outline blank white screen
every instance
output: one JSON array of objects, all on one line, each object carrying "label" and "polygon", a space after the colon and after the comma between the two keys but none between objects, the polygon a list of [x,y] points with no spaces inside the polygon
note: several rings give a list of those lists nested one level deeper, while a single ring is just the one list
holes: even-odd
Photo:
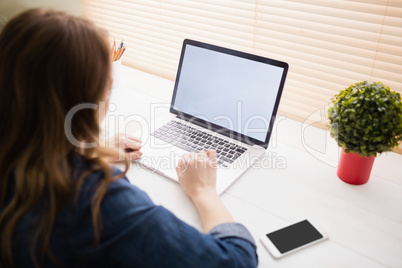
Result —
[{"label": "blank white screen", "polygon": [[174,103],[174,108],[183,112],[264,142],[269,126],[283,72],[283,68],[227,54],[193,46],[187,44],[183,60]]}]

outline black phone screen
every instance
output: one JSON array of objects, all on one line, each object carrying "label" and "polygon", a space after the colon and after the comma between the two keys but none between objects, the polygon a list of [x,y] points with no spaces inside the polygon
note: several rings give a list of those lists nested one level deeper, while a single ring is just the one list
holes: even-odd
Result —
[{"label": "black phone screen", "polygon": [[266,235],[268,238],[282,254],[299,247],[312,242],[319,239],[323,238],[323,235],[307,220],[302,221],[273,232]]}]

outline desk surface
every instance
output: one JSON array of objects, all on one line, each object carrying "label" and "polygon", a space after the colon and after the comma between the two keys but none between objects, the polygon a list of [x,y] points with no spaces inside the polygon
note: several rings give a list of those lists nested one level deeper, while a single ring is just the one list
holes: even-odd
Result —
[{"label": "desk surface", "polygon": [[[237,221],[242,223],[249,228],[257,243],[260,267],[402,267],[402,155],[387,153],[376,158],[369,183],[361,186],[348,185],[337,178],[336,172],[339,150],[334,140],[329,137],[326,131],[280,116],[276,122],[270,145],[260,163],[247,171],[222,196],[222,200]],[[118,131],[137,132],[141,125],[150,124],[154,118],[158,117],[169,104],[173,88],[173,82],[123,66],[121,76],[120,87],[113,89],[110,111],[104,127],[110,132]],[[147,192],[154,202],[164,206],[176,214],[179,218],[201,230],[201,221],[193,205],[177,183],[134,164],[127,174],[132,183]],[[278,260],[274,259],[259,241],[259,237],[265,233],[306,218],[312,219],[325,229],[330,239]]]}]

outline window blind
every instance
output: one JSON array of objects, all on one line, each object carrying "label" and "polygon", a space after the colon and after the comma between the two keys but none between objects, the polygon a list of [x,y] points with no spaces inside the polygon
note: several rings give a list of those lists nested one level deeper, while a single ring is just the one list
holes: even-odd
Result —
[{"label": "window blind", "polygon": [[124,40],[128,47],[124,57],[124,64],[171,80],[175,79],[183,39],[188,38],[206,42],[288,62],[290,67],[278,113],[326,129],[326,110],[331,98],[341,90],[354,83],[366,80],[371,82],[381,81],[395,91],[402,93],[402,0],[360,0],[348,1],[344,0],[332,1],[308,0],[258,0],[254,1],[212,0],[195,1],[175,0],[154,1],[146,0],[83,0],[83,14],[109,31],[111,37]]}]

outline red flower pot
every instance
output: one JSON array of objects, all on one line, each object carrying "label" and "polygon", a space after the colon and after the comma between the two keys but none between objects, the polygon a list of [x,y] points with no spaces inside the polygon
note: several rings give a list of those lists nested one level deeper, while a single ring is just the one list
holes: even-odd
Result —
[{"label": "red flower pot", "polygon": [[359,153],[345,153],[343,147],[342,149],[337,174],[340,179],[347,183],[357,185],[365,184],[369,179],[371,171],[374,162],[375,156],[366,157],[362,157],[357,154]]}]

